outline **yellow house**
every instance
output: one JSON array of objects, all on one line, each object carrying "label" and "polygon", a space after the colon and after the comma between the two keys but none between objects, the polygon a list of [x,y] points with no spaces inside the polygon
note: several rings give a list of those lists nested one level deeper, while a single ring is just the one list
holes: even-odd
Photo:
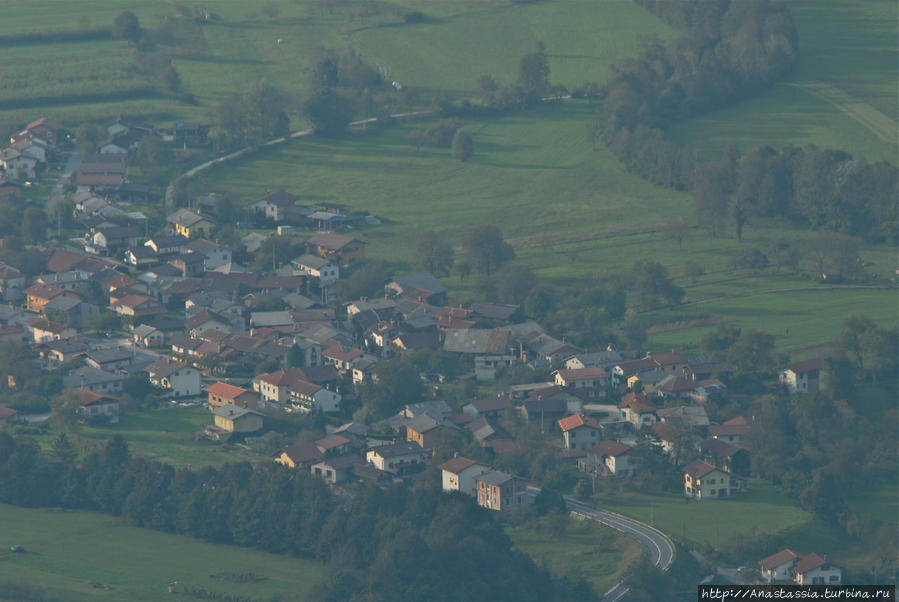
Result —
[{"label": "yellow house", "polygon": [[210,218],[192,210],[182,208],[171,214],[167,218],[167,222],[171,230],[176,233],[189,238],[201,236],[208,237],[217,224]]},{"label": "yellow house", "polygon": [[215,418],[215,426],[230,433],[247,433],[261,430],[263,425],[263,414],[249,409],[228,404],[220,407],[213,411]]}]

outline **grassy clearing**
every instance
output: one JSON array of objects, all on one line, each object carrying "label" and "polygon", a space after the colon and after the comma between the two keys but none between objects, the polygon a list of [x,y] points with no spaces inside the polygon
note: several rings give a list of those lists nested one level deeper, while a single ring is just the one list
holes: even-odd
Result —
[{"label": "grassy clearing", "polygon": [[505,530],[512,540],[514,548],[527,554],[539,565],[545,566],[554,576],[566,576],[576,579],[585,579],[598,594],[602,594],[619,581],[629,564],[642,556],[644,552],[636,541],[612,529],[591,521],[578,521],[570,520],[563,535],[557,536],[543,532],[532,526],[510,526]]},{"label": "grassy clearing", "polygon": [[[202,407],[171,409],[166,408],[124,414],[119,424],[98,427],[84,426],[80,431],[84,451],[88,451],[115,435],[121,435],[128,443],[132,454],[168,463],[177,467],[198,467],[244,461],[254,462],[269,459],[240,446],[195,440],[194,433],[213,422],[211,413]],[[52,433],[38,438],[43,446],[48,447],[56,434]]]},{"label": "grassy clearing", "polygon": [[753,534],[776,533],[793,526],[807,523],[812,518],[809,513],[797,507],[771,484],[757,479],[749,479],[749,489],[744,495],[726,500],[705,500],[697,502],[678,494],[652,494],[633,492],[624,492],[603,497],[600,501],[601,507],[651,523],[666,533],[695,545],[708,545],[715,546],[738,534]]},{"label": "grassy clearing", "polygon": [[[204,588],[212,592],[253,600],[284,599],[303,599],[311,586],[320,578],[323,565],[314,561],[270,554],[236,547],[203,543],[187,537],[128,526],[121,518],[87,512],[29,509],[0,504],[0,578],[45,589],[51,599],[71,600],[152,601],[163,599],[183,600],[196,599],[183,593],[186,588]],[[254,573],[263,579],[255,583],[238,583],[209,576],[222,573]],[[10,545],[21,545],[27,550],[22,555],[7,552]],[[167,584],[177,580],[176,595],[167,594]],[[94,588],[90,582],[97,582],[114,588],[109,590]]]},{"label": "grassy clearing", "polygon": [[840,148],[871,160],[896,161],[896,117],[899,100],[897,93],[897,15],[895,3],[889,0],[874,0],[862,3],[849,0],[835,0],[824,3],[811,0],[799,0],[789,3],[799,32],[800,47],[798,64],[792,81],[780,84],[768,91],[743,103],[679,125],[672,132],[675,138],[692,143],[712,157],[719,153],[732,141],[743,147],[755,144],[770,144],[777,147],[813,143],[822,146]]}]

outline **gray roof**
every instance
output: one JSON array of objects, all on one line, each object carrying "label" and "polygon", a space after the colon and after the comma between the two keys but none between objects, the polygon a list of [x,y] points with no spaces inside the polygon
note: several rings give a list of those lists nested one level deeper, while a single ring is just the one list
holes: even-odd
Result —
[{"label": "gray roof", "polygon": [[401,442],[393,444],[376,447],[369,451],[374,451],[383,458],[388,458],[413,454],[419,454],[424,453],[424,449],[416,442]]},{"label": "gray roof", "polygon": [[499,329],[489,330],[485,329],[451,329],[446,332],[444,343],[444,350],[454,352],[484,354],[501,354],[507,351],[508,334],[505,330]]},{"label": "gray roof", "polygon": [[295,322],[290,312],[285,309],[280,311],[251,312],[250,317],[253,326],[257,328],[268,327],[291,325]]},{"label": "gray roof", "polygon": [[232,404],[226,404],[213,410],[214,415],[234,420],[248,414],[254,414],[259,416],[263,416],[263,414],[259,412],[246,408],[236,406]]},{"label": "gray roof", "polygon": [[476,477],[475,480],[485,482],[492,485],[500,486],[513,479],[518,478],[508,473],[496,470],[490,470]]},{"label": "gray roof", "polygon": [[60,311],[65,312],[71,310],[83,302],[79,299],[59,295],[45,305],[45,309]]},{"label": "gray roof", "polygon": [[394,277],[389,285],[395,285],[401,292],[409,289],[416,288],[437,293],[446,293],[447,290],[438,279],[428,272],[415,272]]},{"label": "gray roof", "polygon": [[88,353],[87,357],[101,364],[111,362],[122,361],[120,360],[128,359],[132,356],[132,352],[122,349],[99,349]]},{"label": "gray roof", "polygon": [[89,367],[82,367],[73,371],[67,376],[63,377],[63,385],[68,388],[86,386],[124,380],[124,376]]},{"label": "gray roof", "polygon": [[297,266],[305,266],[314,269],[321,269],[321,268],[331,264],[331,262],[315,255],[308,254],[304,254],[292,260],[291,263]]}]

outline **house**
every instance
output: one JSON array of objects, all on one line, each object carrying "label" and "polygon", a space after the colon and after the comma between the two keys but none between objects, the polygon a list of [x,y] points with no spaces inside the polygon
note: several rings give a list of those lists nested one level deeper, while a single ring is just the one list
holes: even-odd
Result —
[{"label": "house", "polygon": [[521,416],[532,423],[537,421],[548,426],[553,422],[572,412],[579,413],[583,407],[582,400],[556,387],[536,389],[525,400],[520,407]]},{"label": "house", "polygon": [[97,349],[87,353],[85,357],[86,364],[94,368],[114,372],[131,365],[133,358],[132,352],[122,349]]},{"label": "house", "polygon": [[620,352],[613,350],[606,351],[587,353],[578,353],[566,359],[564,363],[564,368],[570,370],[575,370],[599,366],[610,370],[614,365],[622,360]]},{"label": "house", "polygon": [[338,264],[318,256],[309,254],[305,254],[291,260],[291,265],[302,274],[310,277],[317,278],[323,284],[328,284],[339,280],[339,268]]},{"label": "house", "polygon": [[69,375],[63,377],[63,386],[67,388],[78,388],[100,393],[114,393],[122,391],[122,386],[125,376],[121,374],[117,374],[89,367],[82,367],[72,371]]},{"label": "house", "polygon": [[467,353],[481,355],[503,355],[508,350],[509,331],[499,328],[494,329],[450,329],[446,331],[443,350],[458,353]]},{"label": "house", "polygon": [[456,429],[428,415],[422,415],[408,420],[405,424],[406,436],[407,441],[411,441],[415,442],[423,448],[429,450],[437,448],[441,438],[444,434]]},{"label": "house", "polygon": [[313,442],[323,455],[340,455],[348,452],[353,440],[340,434],[335,433]]},{"label": "house", "polygon": [[186,237],[179,235],[171,235],[167,236],[159,236],[149,239],[143,245],[153,250],[158,256],[177,255],[187,251],[187,246],[190,241]]},{"label": "house", "polygon": [[99,307],[93,304],[84,302],[76,298],[63,295],[54,298],[44,306],[44,310],[45,314],[51,316],[56,320],[63,322],[67,325],[77,329],[83,328],[86,318],[96,315],[100,313]]},{"label": "house", "polygon": [[231,263],[232,259],[232,252],[229,247],[204,239],[197,239],[189,242],[185,245],[185,249],[191,254],[197,254],[203,258],[202,264],[205,271],[212,271],[224,265]]},{"label": "house", "polygon": [[136,228],[129,226],[117,226],[97,229],[90,237],[89,247],[87,250],[92,250],[98,253],[108,254],[122,248],[137,246],[137,239],[139,234]]},{"label": "house", "polygon": [[41,343],[64,340],[77,336],[77,330],[74,328],[61,323],[53,322],[43,318],[31,318],[26,321],[26,325],[29,331],[31,331],[34,343]]},{"label": "house", "polygon": [[471,316],[476,319],[482,319],[498,321],[507,321],[513,318],[520,309],[519,305],[512,304],[485,302],[475,302],[470,305]]},{"label": "house", "polygon": [[765,558],[760,561],[760,570],[762,579],[770,583],[792,581],[799,585],[840,585],[842,581],[842,573],[841,568],[830,561],[826,555],[822,556],[815,553],[801,555],[789,549],[785,549],[777,553]]},{"label": "house", "polygon": [[686,357],[672,349],[670,353],[652,354],[647,354],[647,358],[651,359],[654,363],[657,370],[663,374],[667,375],[671,374],[680,375],[684,374],[689,366],[689,363]]},{"label": "house", "polygon": [[186,320],[185,324],[185,328],[191,336],[200,337],[205,331],[213,330],[228,334],[232,333],[232,326],[230,321],[217,313],[209,310],[203,310]]},{"label": "house", "polygon": [[740,444],[750,431],[750,426],[747,420],[743,416],[738,416],[727,421],[720,425],[709,425],[708,430],[709,436],[733,444]]},{"label": "house", "polygon": [[442,472],[442,485],[443,491],[458,491],[474,497],[478,496],[478,489],[476,478],[491,468],[487,465],[458,455],[439,466]]},{"label": "house", "polygon": [[561,369],[553,373],[554,381],[557,386],[563,387],[571,391],[583,389],[591,392],[593,396],[599,396],[604,394],[604,389],[611,384],[611,379],[606,369],[600,366],[577,369]]},{"label": "house", "polygon": [[110,304],[111,309],[122,316],[133,319],[144,318],[148,318],[166,313],[166,308],[160,303],[154,299],[144,295],[131,294],[123,297]]},{"label": "house", "polygon": [[258,402],[258,396],[247,389],[219,381],[205,388],[208,395],[208,402],[210,409],[227,405],[232,405],[245,408],[249,407],[256,409]]},{"label": "house", "polygon": [[415,272],[395,277],[385,285],[385,291],[396,296],[406,296],[420,300],[436,306],[443,306],[447,300],[447,290],[438,279],[428,272]]},{"label": "house", "polygon": [[252,209],[261,213],[267,218],[277,222],[285,221],[288,217],[290,210],[296,206],[296,202],[299,198],[283,190],[278,191],[266,194],[250,206]]},{"label": "house", "polygon": [[11,424],[18,423],[20,419],[17,411],[11,408],[4,406],[0,406],[0,424]]},{"label": "house", "polygon": [[146,324],[141,324],[132,330],[132,340],[137,344],[146,348],[160,346],[164,344],[165,340],[165,333],[152,325]]},{"label": "house", "polygon": [[636,429],[655,424],[658,419],[656,412],[658,408],[642,393],[636,393],[632,392],[624,395],[619,405],[622,419],[633,424]]},{"label": "house", "polygon": [[614,440],[602,440],[589,449],[586,457],[578,461],[578,466],[581,471],[593,474],[600,474],[624,477],[633,475],[636,467],[636,463],[629,452],[633,449],[627,445]]},{"label": "house", "polygon": [[327,364],[333,365],[341,374],[345,374],[352,370],[352,365],[355,360],[363,355],[363,350],[336,342],[322,351],[322,360]]},{"label": "house", "polygon": [[175,396],[181,396],[186,397],[199,395],[201,391],[200,380],[200,372],[195,368],[164,357],[146,368],[151,383],[160,388],[171,390]]},{"label": "house", "polygon": [[276,372],[257,375],[252,382],[254,391],[258,392],[263,400],[282,404],[287,403],[290,397],[289,388],[290,384],[297,382],[306,380],[304,372],[298,368],[287,368]]},{"label": "house", "polygon": [[324,454],[313,442],[301,442],[284,448],[275,455],[275,461],[290,468],[307,469],[324,458]]},{"label": "house", "polygon": [[358,466],[364,465],[364,461],[359,454],[348,454],[341,456],[326,458],[314,464],[310,467],[310,471],[313,475],[321,477],[328,483],[332,485],[339,484],[348,480],[354,475],[354,469]]},{"label": "house", "polygon": [[75,392],[79,396],[80,405],[77,412],[88,418],[99,417],[104,417],[111,423],[119,423],[119,402],[117,398],[107,394],[95,392],[88,389],[79,389]]},{"label": "house", "polygon": [[463,405],[462,412],[474,418],[484,417],[491,418],[499,418],[506,415],[512,407],[509,397],[506,394],[497,396],[473,400],[464,406]]},{"label": "house", "polygon": [[3,170],[9,179],[17,181],[33,180],[36,176],[37,167],[40,162],[40,160],[29,153],[24,152],[14,148],[10,147],[0,150],[0,166]]},{"label": "house", "polygon": [[365,259],[365,243],[355,238],[329,233],[319,233],[310,237],[307,241],[309,252],[337,264],[341,267],[353,266]]},{"label": "house", "polygon": [[340,392],[332,391],[320,385],[303,380],[298,379],[288,384],[288,397],[292,406],[304,412],[317,412],[331,413],[339,411],[342,398]]},{"label": "house", "polygon": [[381,470],[396,475],[402,476],[424,465],[427,452],[416,442],[401,442],[372,448],[366,452],[366,461]]},{"label": "house", "polygon": [[660,421],[675,426],[687,429],[703,428],[708,427],[710,423],[708,417],[705,407],[701,406],[696,406],[682,405],[678,406],[658,409],[656,413]]},{"label": "house", "polygon": [[750,452],[746,449],[719,439],[713,438],[707,438],[701,442],[699,446],[700,452],[703,458],[713,464],[720,466],[729,472],[742,476],[748,476],[751,466],[751,459]]},{"label": "house", "polygon": [[599,422],[592,418],[579,414],[575,414],[559,420],[558,424],[562,432],[563,438],[563,448],[567,450],[585,450],[591,448],[601,439],[602,431],[602,427]]},{"label": "house", "polygon": [[566,358],[581,351],[578,347],[541,332],[537,332],[529,336],[522,342],[525,350],[522,360],[536,367],[554,366],[559,364]]},{"label": "house", "polygon": [[169,259],[168,263],[176,268],[180,276],[184,278],[188,278],[201,276],[204,271],[204,257],[197,253],[189,253],[177,256]]},{"label": "house", "polygon": [[828,560],[827,556],[821,556],[815,553],[811,553],[800,557],[792,568],[791,572],[794,582],[799,585],[837,585],[841,584],[842,574],[841,569]]},{"label": "house", "polygon": [[25,289],[24,294],[26,298],[26,310],[37,313],[43,313],[45,305],[56,297],[64,295],[67,292],[63,288],[53,285],[41,283],[37,283]]},{"label": "house", "polygon": [[215,408],[213,412],[215,419],[215,426],[220,429],[229,433],[250,433],[258,431],[263,428],[263,414],[251,409],[238,407],[233,405],[228,404]]},{"label": "house", "polygon": [[658,422],[649,427],[653,441],[671,461],[675,463],[679,462],[682,456],[695,451],[699,437],[687,429],[678,427],[666,422]]},{"label": "house", "polygon": [[441,346],[440,334],[436,332],[417,332],[415,333],[404,333],[396,336],[391,342],[392,345],[404,351],[424,349],[439,349]]},{"label": "house", "polygon": [[26,277],[17,269],[0,261],[0,300],[8,302],[20,301],[23,297],[23,291],[25,287]]},{"label": "house", "polygon": [[66,131],[64,126],[52,120],[43,117],[32,122],[27,125],[25,131],[38,137],[43,140],[47,141],[52,146],[58,146],[62,141]]},{"label": "house", "polygon": [[490,470],[475,477],[478,490],[477,501],[479,506],[501,512],[524,507],[533,502],[528,495],[526,480],[501,471]]},{"label": "house", "polygon": [[791,571],[800,555],[789,549],[785,549],[781,551],[765,558],[760,561],[760,571],[762,579],[770,583],[788,581],[792,580],[792,575]]},{"label": "house", "polygon": [[746,481],[722,469],[701,460],[696,460],[681,469],[684,476],[684,492],[686,496],[698,500],[730,497],[744,489]]},{"label": "house", "polygon": [[511,355],[487,355],[485,356],[476,356],[474,361],[475,365],[475,376],[477,380],[491,380],[495,379],[498,372],[502,370],[507,370],[513,367],[518,361],[517,356]]},{"label": "house", "polygon": [[189,238],[199,236],[208,237],[217,225],[212,218],[191,210],[182,208],[167,216],[166,220],[169,228],[173,233]]},{"label": "house", "polygon": [[779,372],[779,381],[792,393],[809,393],[818,391],[821,387],[821,372],[826,368],[826,361],[822,358],[816,358],[798,362],[792,363]]}]

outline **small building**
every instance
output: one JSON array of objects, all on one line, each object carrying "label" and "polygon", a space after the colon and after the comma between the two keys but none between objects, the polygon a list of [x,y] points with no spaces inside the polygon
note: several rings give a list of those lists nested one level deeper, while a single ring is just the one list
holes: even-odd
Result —
[{"label": "small building", "polygon": [[148,324],[141,324],[132,331],[132,340],[136,344],[146,348],[160,346],[164,344],[165,340],[165,333],[157,328]]},{"label": "small building", "polygon": [[79,389],[75,392],[79,396],[80,405],[77,411],[82,415],[89,418],[94,417],[105,417],[111,423],[119,423],[119,399],[110,395],[89,390],[90,389]]},{"label": "small building", "polygon": [[588,389],[594,391],[597,395],[611,384],[611,379],[605,368],[601,366],[592,367],[577,369],[565,369],[559,370],[554,373],[554,381],[556,385],[571,390]]},{"label": "small building", "polygon": [[557,422],[563,434],[563,448],[567,450],[586,450],[594,446],[601,440],[603,426],[593,418],[585,416],[581,414],[575,414],[561,419]]},{"label": "small building", "polygon": [[263,414],[254,410],[243,408],[229,404],[216,408],[213,412],[215,419],[215,426],[229,433],[250,433],[258,431],[263,428]]},{"label": "small building", "polygon": [[811,553],[798,558],[791,571],[794,582],[799,585],[841,585],[842,573],[840,568],[828,560],[827,556],[821,556],[815,553]]},{"label": "small building", "polygon": [[622,419],[633,424],[635,428],[639,429],[645,426],[650,426],[654,424],[658,421],[657,408],[643,393],[637,393],[631,392],[623,396],[622,400],[619,404]]},{"label": "small building", "polygon": [[517,356],[511,355],[489,355],[485,356],[475,356],[475,376],[477,380],[491,380],[495,379],[497,374],[500,370],[509,369],[518,362]]},{"label": "small building", "polygon": [[409,419],[405,422],[406,440],[415,442],[423,448],[430,450],[435,449],[440,441],[442,435],[455,429],[428,415],[422,415]]},{"label": "small building", "polygon": [[309,252],[323,258],[336,263],[341,267],[353,266],[365,259],[365,243],[355,238],[329,233],[319,233],[310,237],[307,241]]},{"label": "small building", "polygon": [[743,416],[738,416],[727,421],[720,425],[710,425],[708,428],[708,435],[713,438],[718,439],[733,444],[740,444],[750,431],[750,426],[747,420]]},{"label": "small building", "polygon": [[167,224],[171,231],[187,238],[199,236],[208,237],[217,225],[213,219],[198,212],[182,208],[167,216]]},{"label": "small building", "polygon": [[101,393],[114,393],[121,392],[124,379],[123,375],[88,367],[82,367],[73,371],[68,375],[63,378],[63,385],[67,388],[78,388]]},{"label": "small building", "polygon": [[317,412],[331,413],[339,411],[342,398],[341,394],[314,383],[297,379],[290,383],[287,388],[289,402],[295,407],[305,412]]},{"label": "small building", "polygon": [[473,400],[462,408],[463,413],[475,419],[482,417],[491,418],[500,418],[506,415],[512,408],[511,401],[507,395],[500,395],[496,396]]},{"label": "small building", "polygon": [[684,477],[684,492],[686,496],[697,500],[723,498],[730,497],[744,489],[746,481],[722,469],[701,460],[697,460],[685,466],[682,470]]},{"label": "small building", "polygon": [[359,454],[350,454],[339,456],[326,458],[314,464],[310,468],[310,472],[314,475],[320,477],[330,484],[334,485],[342,483],[350,479],[353,475],[355,466],[364,465],[364,461]]},{"label": "small building", "polygon": [[439,466],[442,472],[442,485],[443,491],[458,491],[477,498],[478,492],[476,478],[491,469],[488,465],[463,457],[457,456]]},{"label": "small building", "polygon": [[578,462],[579,470],[592,474],[612,475],[618,477],[624,477],[633,475],[636,465],[630,453],[632,447],[614,440],[603,440],[589,449],[586,457]]},{"label": "small building", "polygon": [[477,503],[482,507],[502,512],[524,507],[532,503],[527,491],[527,484],[524,479],[498,470],[490,470],[474,477],[478,487]]},{"label": "small building", "polygon": [[324,454],[316,444],[311,442],[301,442],[284,448],[275,455],[274,460],[279,463],[290,468],[307,469],[324,458]]},{"label": "small building", "polygon": [[170,390],[177,396],[195,396],[201,394],[200,377],[200,372],[195,368],[167,358],[163,358],[147,367],[150,382],[160,388]]},{"label": "small building", "polygon": [[302,274],[313,278],[317,278],[323,284],[333,283],[339,279],[339,265],[316,255],[308,254],[304,254],[292,260],[291,265]]},{"label": "small building", "polygon": [[398,296],[409,296],[436,306],[443,306],[447,300],[447,289],[438,279],[428,272],[415,272],[394,277],[385,287],[385,292]]},{"label": "small building", "polygon": [[65,295],[66,291],[63,288],[53,285],[38,283],[25,289],[24,294],[26,298],[26,310],[37,313],[43,313],[45,306],[53,299],[59,296]]},{"label": "small building", "polygon": [[403,442],[376,447],[366,451],[366,461],[385,472],[401,476],[413,471],[425,464],[426,452],[417,442]]},{"label": "small building", "polygon": [[821,387],[821,372],[826,366],[824,358],[815,358],[813,359],[792,363],[779,372],[779,380],[792,393],[812,393],[818,391]]},{"label": "small building", "polygon": [[254,393],[244,388],[219,381],[205,388],[208,395],[208,401],[210,409],[227,405],[232,405],[245,408],[256,408],[258,403],[258,396]]},{"label": "small building", "polygon": [[261,213],[267,218],[277,222],[285,221],[288,217],[291,209],[295,207],[299,198],[294,195],[289,193],[282,189],[265,195],[251,205],[251,208]]},{"label": "small building", "polygon": [[779,582],[790,581],[792,577],[791,571],[800,555],[789,549],[785,549],[781,551],[765,558],[760,561],[760,572],[762,579],[770,583]]},{"label": "small building", "polygon": [[94,368],[105,370],[111,372],[116,372],[121,368],[125,368],[131,364],[133,360],[133,352],[123,349],[98,349],[86,353],[85,360],[86,364]]}]

